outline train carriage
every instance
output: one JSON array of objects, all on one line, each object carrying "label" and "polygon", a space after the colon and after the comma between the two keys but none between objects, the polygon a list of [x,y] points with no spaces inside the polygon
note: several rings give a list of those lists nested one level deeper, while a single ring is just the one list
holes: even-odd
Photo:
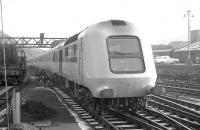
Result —
[{"label": "train carriage", "polygon": [[[137,29],[135,25],[126,21],[118,20],[111,20],[96,24],[87,28],[79,33],[69,38],[67,41],[60,44],[43,55],[31,60],[31,65],[44,69],[63,77],[68,81],[67,86],[72,92],[76,97],[83,95],[101,99],[105,99],[110,98],[110,99],[121,98],[142,98],[149,94],[153,91],[157,75],[156,74],[151,48],[151,46],[143,42],[143,38],[141,34]],[[79,94],[82,92],[83,94]]]}]

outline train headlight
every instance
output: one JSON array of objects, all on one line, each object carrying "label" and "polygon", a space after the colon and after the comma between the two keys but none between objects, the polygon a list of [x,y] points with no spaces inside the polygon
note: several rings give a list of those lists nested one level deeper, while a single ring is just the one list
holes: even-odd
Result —
[{"label": "train headlight", "polygon": [[114,97],[114,93],[113,89],[104,89],[100,91],[100,96],[104,98],[109,98]]}]

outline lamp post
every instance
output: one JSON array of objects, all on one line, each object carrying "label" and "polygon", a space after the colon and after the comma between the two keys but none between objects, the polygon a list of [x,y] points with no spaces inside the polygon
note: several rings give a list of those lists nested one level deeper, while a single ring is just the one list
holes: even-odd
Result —
[{"label": "lamp post", "polygon": [[189,10],[187,10],[187,13],[183,16],[188,18],[188,62],[189,64],[191,60],[189,59],[191,59],[190,54],[190,46],[189,48],[191,39],[190,36],[191,38],[190,33],[190,17],[194,17],[191,13],[191,11]]}]

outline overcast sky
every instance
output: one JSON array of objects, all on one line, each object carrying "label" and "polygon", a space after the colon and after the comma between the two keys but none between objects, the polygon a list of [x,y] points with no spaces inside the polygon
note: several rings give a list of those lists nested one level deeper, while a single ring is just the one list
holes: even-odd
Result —
[{"label": "overcast sky", "polygon": [[200,0],[2,0],[3,6],[3,10],[4,32],[11,36],[27,36],[38,37],[40,32],[45,33],[45,37],[68,37],[82,30],[88,26],[95,23],[106,20],[115,19],[119,19],[126,20],[137,23],[140,29],[144,33],[151,44],[158,44],[166,42],[168,40],[179,40],[181,38],[186,40],[188,37],[182,38],[187,35],[187,18],[183,17],[189,9],[194,16],[191,20],[191,29],[200,29]]}]

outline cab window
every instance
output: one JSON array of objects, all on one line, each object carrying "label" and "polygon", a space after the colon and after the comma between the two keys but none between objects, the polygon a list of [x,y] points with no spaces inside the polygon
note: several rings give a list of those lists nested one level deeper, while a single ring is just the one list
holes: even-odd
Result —
[{"label": "cab window", "polygon": [[107,42],[108,52],[110,68],[113,73],[135,73],[144,72],[145,70],[144,61],[142,53],[142,51],[139,38],[134,36],[110,36],[112,37],[108,37]]}]

